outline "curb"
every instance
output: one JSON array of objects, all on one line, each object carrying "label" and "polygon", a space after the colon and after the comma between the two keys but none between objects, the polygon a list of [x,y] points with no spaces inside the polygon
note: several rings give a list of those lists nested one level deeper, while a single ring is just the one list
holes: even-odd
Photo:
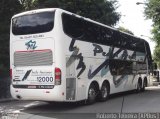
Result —
[{"label": "curb", "polygon": [[15,101],[17,101],[15,99],[11,98],[3,98],[5,99],[0,99],[0,103],[8,102]]}]

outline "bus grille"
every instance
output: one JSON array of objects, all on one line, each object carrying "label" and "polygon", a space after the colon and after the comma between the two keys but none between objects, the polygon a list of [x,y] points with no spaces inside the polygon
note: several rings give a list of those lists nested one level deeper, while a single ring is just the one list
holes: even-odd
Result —
[{"label": "bus grille", "polygon": [[33,51],[18,51],[14,53],[14,66],[37,66],[48,65],[52,65],[53,61],[53,55],[51,50],[37,50]]}]

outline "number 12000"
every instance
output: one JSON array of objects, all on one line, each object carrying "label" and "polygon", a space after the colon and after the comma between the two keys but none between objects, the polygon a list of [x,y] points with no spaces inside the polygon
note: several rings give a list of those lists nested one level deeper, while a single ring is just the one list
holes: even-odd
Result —
[{"label": "number 12000", "polygon": [[53,77],[37,77],[38,82],[53,82]]}]

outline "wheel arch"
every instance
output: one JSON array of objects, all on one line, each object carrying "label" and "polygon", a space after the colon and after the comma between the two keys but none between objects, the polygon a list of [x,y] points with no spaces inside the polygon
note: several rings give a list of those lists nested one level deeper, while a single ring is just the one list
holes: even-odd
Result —
[{"label": "wheel arch", "polygon": [[88,91],[90,86],[93,85],[95,86],[98,91],[100,90],[100,86],[98,82],[99,81],[94,80],[87,86],[86,95],[86,99],[88,99]]},{"label": "wheel arch", "polygon": [[104,80],[102,83],[100,88],[101,88],[103,84],[107,84],[109,87],[109,94],[110,92],[110,82],[108,80]]}]

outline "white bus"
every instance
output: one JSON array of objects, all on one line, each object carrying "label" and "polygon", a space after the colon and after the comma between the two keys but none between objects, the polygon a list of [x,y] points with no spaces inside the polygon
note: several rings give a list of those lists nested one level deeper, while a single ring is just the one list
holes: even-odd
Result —
[{"label": "white bus", "polygon": [[10,59],[11,91],[12,97],[16,99],[27,100],[57,101],[60,102],[72,102],[84,100],[89,103],[93,103],[97,99],[105,102],[110,94],[132,90],[140,91],[145,90],[145,87],[149,85],[150,81],[149,75],[152,61],[149,45],[146,41],[137,37],[124,33],[105,25],[58,8],[48,8],[46,9],[42,9],[29,11],[14,15],[11,21],[10,40]]}]

